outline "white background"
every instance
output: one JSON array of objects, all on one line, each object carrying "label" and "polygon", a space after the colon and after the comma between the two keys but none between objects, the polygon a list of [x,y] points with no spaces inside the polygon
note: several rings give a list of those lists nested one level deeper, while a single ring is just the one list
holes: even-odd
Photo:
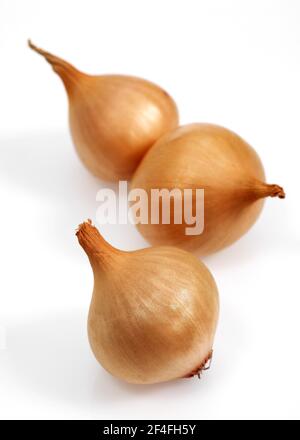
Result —
[{"label": "white background", "polygon": [[[112,0],[78,1],[0,0],[0,199],[1,203],[0,304],[0,418],[138,418],[199,419],[300,418],[300,356],[299,352],[300,318],[299,260],[300,252],[299,216],[300,100],[300,0],[193,0],[170,1]],[[269,182],[284,185],[287,195],[286,201],[268,199],[262,216],[250,233],[229,249],[205,259],[218,283],[221,299],[221,317],[215,344],[214,365],[202,380],[185,380],[153,386],[131,386],[114,379],[96,363],[89,348],[86,333],[86,319],[93,283],[91,269],[74,236],[76,225],[90,216],[94,220],[97,207],[95,196],[101,184],[84,169],[74,153],[67,126],[67,100],[60,80],[43,60],[27,48],[26,41],[30,37],[38,45],[64,57],[88,73],[128,73],[148,78],[162,85],[172,94],[179,105],[182,123],[204,121],[219,123],[238,132],[257,149],[265,165]],[[123,249],[136,249],[146,245],[133,226],[104,226],[101,231],[111,243]]]}]

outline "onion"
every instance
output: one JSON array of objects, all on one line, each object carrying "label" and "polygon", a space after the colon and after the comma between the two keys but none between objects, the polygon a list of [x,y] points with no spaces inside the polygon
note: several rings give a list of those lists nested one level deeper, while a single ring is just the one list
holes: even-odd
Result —
[{"label": "onion", "polygon": [[120,75],[111,75],[93,76],[82,73],[65,61],[35,46],[29,40],[29,46],[44,57],[52,66],[54,71],[59,75],[63,82],[68,96],[69,104],[69,120],[72,137],[79,156],[84,164],[94,175],[103,179],[112,181],[129,179],[147,150],[164,134],[178,125],[178,113],[176,105],[171,97],[162,89],[156,85],[146,80],[130,76]]},{"label": "onion", "polygon": [[[146,155],[139,166],[132,180],[132,189],[142,189],[147,192],[149,205],[146,207],[147,200],[141,203],[141,207],[148,209],[148,222],[138,224],[139,230],[148,241],[156,245],[173,245],[189,250],[196,251],[198,255],[206,255],[217,251],[231,244],[240,238],[256,221],[262,209],[266,196],[284,198],[285,194],[280,186],[266,184],[263,166],[256,152],[241,137],[229,130],[216,125],[199,123],[179,127],[159,139]],[[173,215],[170,219],[170,224],[163,224],[161,220],[156,224],[151,224],[151,189],[164,189],[170,190],[177,188],[181,190],[181,195],[184,200],[183,189],[204,189],[204,229],[201,234],[187,235],[185,230],[189,226],[183,218],[182,224],[175,224]],[[193,209],[195,210],[195,194],[193,194]],[[162,208],[158,205],[156,211]]]},{"label": "onion", "polygon": [[89,220],[80,225],[77,234],[79,242],[88,256],[94,273],[94,288],[88,321],[88,332],[90,344],[96,358],[103,367],[113,375],[131,383],[144,384],[156,383],[200,374],[211,357],[213,343],[218,317],[219,302],[216,284],[208,269],[193,255],[177,248],[167,247],[156,247],[130,252],[119,251],[108,244]]}]

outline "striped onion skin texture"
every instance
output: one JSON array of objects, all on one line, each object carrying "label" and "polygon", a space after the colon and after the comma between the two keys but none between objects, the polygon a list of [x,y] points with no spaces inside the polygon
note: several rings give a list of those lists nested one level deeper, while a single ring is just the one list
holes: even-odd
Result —
[{"label": "striped onion skin texture", "polygon": [[87,222],[81,225],[77,233],[78,239],[88,256],[94,272],[94,289],[88,319],[88,332],[91,348],[98,362],[113,375],[130,383],[149,384],[168,381],[196,374],[198,368],[211,354],[218,319],[219,309],[218,290],[213,277],[205,265],[190,253],[173,247],[156,247],[130,252],[119,251],[105,242],[95,227]]},{"label": "striped onion skin texture", "polygon": [[179,118],[177,106],[171,96],[159,86],[147,80],[133,76],[123,75],[89,75],[82,72],[66,61],[44,50],[39,48],[29,41],[30,48],[44,57],[63,82],[67,93],[69,104],[69,122],[72,138],[77,152],[82,162],[96,177],[110,181],[126,180],[130,178],[146,152],[160,137],[177,126]]},{"label": "striped onion skin texture", "polygon": [[[179,127],[160,138],[147,153],[134,174],[131,186],[133,190],[138,188],[146,191],[148,195],[148,200],[141,203],[148,204],[148,222],[138,224],[138,228],[146,240],[155,245],[171,245],[195,252],[199,256],[207,255],[220,250],[232,244],[244,235],[256,222],[262,210],[266,197],[274,197],[285,198],[284,189],[278,185],[265,183],[265,174],[263,165],[256,151],[245,141],[235,133],[223,127],[212,124],[197,123]],[[193,235],[186,235],[186,228],[191,226],[184,221],[180,224],[175,223],[172,209],[170,224],[165,224],[160,220],[157,224],[151,223],[152,207],[150,206],[152,189],[166,189],[171,190],[177,187],[181,192],[184,200],[184,189],[194,190],[193,197],[193,210],[195,214],[195,189],[204,190],[204,229],[202,233]],[[157,209],[161,210],[161,204]]]}]

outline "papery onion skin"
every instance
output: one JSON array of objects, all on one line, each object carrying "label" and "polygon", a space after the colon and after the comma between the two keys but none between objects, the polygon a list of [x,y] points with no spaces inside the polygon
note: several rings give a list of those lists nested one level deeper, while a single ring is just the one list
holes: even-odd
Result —
[{"label": "papery onion skin", "polygon": [[191,254],[179,249],[168,247],[149,248],[132,252],[122,252],[107,244],[97,230],[89,221],[79,226],[77,234],[79,242],[89,257],[94,273],[94,288],[88,322],[88,330],[90,345],[98,362],[113,375],[130,383],[143,384],[157,383],[190,376],[209,357],[212,349],[218,319],[219,307],[217,286],[208,269]]},{"label": "papery onion skin", "polygon": [[61,78],[65,86],[69,101],[69,120],[72,137],[79,156],[87,168],[96,176],[102,179],[111,181],[126,180],[130,178],[147,150],[164,134],[178,125],[178,111],[175,102],[163,89],[149,81],[131,76],[121,75],[103,75],[95,76],[84,74],[67,62],[35,46],[29,40],[29,46],[44,57],[52,65],[53,69]]},{"label": "papery onion skin", "polygon": [[225,128],[212,124],[198,123],[180,127],[163,136],[147,153],[133,176],[131,189],[139,188],[147,191],[149,200],[151,189],[171,189],[175,188],[184,189],[204,189],[204,232],[199,235],[186,235],[185,231],[188,224],[174,224],[174,220],[171,216],[171,224],[151,224],[150,217],[151,210],[149,205],[149,224],[138,224],[138,228],[144,237],[151,243],[155,245],[173,245],[195,252],[200,256],[211,254],[232,244],[247,232],[256,221],[262,210],[265,196],[285,198],[284,190],[279,185],[269,185],[265,183],[265,175],[262,163],[254,149],[235,133]]}]

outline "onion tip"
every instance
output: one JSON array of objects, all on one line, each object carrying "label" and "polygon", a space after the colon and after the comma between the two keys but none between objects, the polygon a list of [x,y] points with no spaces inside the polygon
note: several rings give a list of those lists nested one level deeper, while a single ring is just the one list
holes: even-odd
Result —
[{"label": "onion tip", "polygon": [[93,226],[91,219],[88,219],[88,220],[84,222],[79,225],[76,231],[76,235],[80,244],[86,252],[88,254],[91,252],[97,251],[99,246],[99,244],[103,244],[103,240],[99,232],[96,227]]},{"label": "onion tip", "polygon": [[286,197],[285,191],[284,190],[281,186],[274,184],[272,185],[267,185],[269,189],[269,191],[268,195],[271,197],[277,197],[281,199],[285,199]]},{"label": "onion tip", "polygon": [[45,59],[52,67],[55,72],[60,76],[64,83],[68,91],[70,91],[70,84],[75,81],[78,77],[84,75],[75,68],[75,67],[66,61],[61,58],[54,55],[49,52],[42,49],[33,44],[31,40],[27,39],[28,46],[34,51],[45,58]]},{"label": "onion tip", "polygon": [[84,222],[79,225],[76,231],[76,235],[79,243],[86,253],[90,260],[92,265],[97,262],[103,263],[107,261],[108,257],[115,253],[119,252],[108,243],[106,241],[99,232],[97,228],[93,226],[92,222],[89,218],[88,220]]}]

